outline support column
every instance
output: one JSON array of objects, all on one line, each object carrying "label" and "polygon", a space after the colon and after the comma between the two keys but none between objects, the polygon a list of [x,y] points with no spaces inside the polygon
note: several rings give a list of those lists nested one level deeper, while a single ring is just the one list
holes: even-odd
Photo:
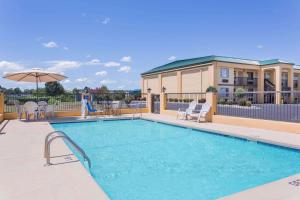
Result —
[{"label": "support column", "polygon": [[1,92],[0,95],[0,124],[4,119],[4,93]]},{"label": "support column", "polygon": [[162,85],[162,74],[159,74],[158,77],[158,84],[159,82],[158,86],[158,90],[156,90],[160,92],[163,86]]},{"label": "support column", "polygon": [[181,71],[177,71],[177,93],[182,93],[182,72]]},{"label": "support column", "polygon": [[282,71],[280,66],[276,66],[275,71],[275,88],[276,92],[275,99],[276,104],[281,104],[281,98],[282,84],[281,86],[282,82]]},{"label": "support column", "polygon": [[147,103],[148,113],[151,113],[152,111],[152,107],[153,103],[152,105],[152,99],[151,92],[148,92],[147,95]]},{"label": "support column", "polygon": [[259,99],[259,103],[263,103],[264,101],[264,69],[260,69],[258,73],[258,85]]},{"label": "support column", "polygon": [[160,110],[161,114],[165,109],[166,111],[167,104],[166,106],[167,102],[166,95],[164,92],[161,92],[160,95]]},{"label": "support column", "polygon": [[216,77],[215,79],[216,75],[216,67],[214,64],[208,67],[208,71],[209,75],[208,74],[209,78],[209,86],[217,87],[216,86]]},{"label": "support column", "polygon": [[292,103],[293,103],[294,99],[294,93],[293,89],[294,90],[293,86],[294,86],[293,82],[294,74],[294,70],[292,66],[290,70],[289,68],[288,75],[288,88],[289,86],[291,90],[290,93],[291,91],[289,102]]},{"label": "support column", "polygon": [[207,121],[211,122],[212,120],[213,115],[215,115],[217,111],[217,94],[212,92],[207,92],[206,95],[206,102],[210,104],[211,105],[211,109],[207,116]]}]

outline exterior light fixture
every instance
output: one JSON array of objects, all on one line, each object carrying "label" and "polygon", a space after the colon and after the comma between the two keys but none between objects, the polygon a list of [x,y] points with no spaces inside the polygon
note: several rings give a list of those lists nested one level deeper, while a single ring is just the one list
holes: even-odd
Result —
[{"label": "exterior light fixture", "polygon": [[164,88],[163,86],[161,91],[162,91],[164,94],[166,90],[165,86]]},{"label": "exterior light fixture", "polygon": [[147,91],[149,93],[151,93],[151,88],[148,88]]}]

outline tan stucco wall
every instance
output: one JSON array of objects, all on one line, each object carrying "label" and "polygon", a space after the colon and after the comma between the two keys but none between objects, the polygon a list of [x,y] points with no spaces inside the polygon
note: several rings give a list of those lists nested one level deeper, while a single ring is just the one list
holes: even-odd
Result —
[{"label": "tan stucco wall", "polygon": [[158,75],[151,75],[153,76],[148,76],[144,78],[144,90],[143,88],[144,93],[146,92],[148,88],[151,88],[151,93],[158,93],[160,92],[159,87],[159,82]]},{"label": "tan stucco wall", "polygon": [[179,92],[177,90],[177,73],[175,72],[169,72],[171,73],[166,73],[162,74],[162,87],[165,87],[166,88],[168,93],[175,93]]},{"label": "tan stucco wall", "polygon": [[258,119],[243,118],[219,115],[214,115],[212,121],[215,123],[219,123],[223,124],[241,126],[245,126],[251,128],[257,128],[269,130],[296,133],[300,134],[300,123],[293,123],[277,121],[266,120]]},{"label": "tan stucco wall", "polygon": [[[256,91],[264,91],[264,72],[268,71],[271,73],[271,77],[270,81],[277,86],[277,90],[281,90],[281,75],[278,75],[278,73],[285,71],[289,73],[289,85],[291,88],[293,84],[293,78],[292,74],[300,74],[300,70],[296,69],[293,69],[293,65],[281,63],[272,65],[260,66],[255,65],[224,62],[216,62],[200,65],[189,66],[184,68],[172,70],[164,72],[151,75],[142,76],[143,92],[147,92],[147,88],[152,88],[151,93],[159,94],[163,86],[167,89],[166,92],[169,93],[180,93],[205,92],[208,86],[213,86],[219,89],[225,87],[229,88],[229,92],[233,92],[234,88],[243,86],[234,86],[234,73],[236,70],[236,76],[247,77],[247,72],[254,72],[254,78],[258,78],[258,85],[251,87]],[[229,77],[227,83],[222,82],[222,78],[220,76],[220,68],[229,68]],[[300,86],[300,79],[299,84]]]}]

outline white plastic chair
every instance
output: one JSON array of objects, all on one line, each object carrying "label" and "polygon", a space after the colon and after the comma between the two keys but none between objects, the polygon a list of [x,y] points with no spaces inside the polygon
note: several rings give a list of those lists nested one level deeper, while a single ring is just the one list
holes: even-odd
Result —
[{"label": "white plastic chair", "polygon": [[190,115],[194,112],[197,105],[197,101],[195,100],[193,101],[189,104],[189,106],[185,111],[181,111],[179,107],[179,110],[177,112],[177,120],[178,118],[182,119],[186,119],[188,115]]},{"label": "white plastic chair", "polygon": [[18,115],[18,119],[21,119],[22,117],[22,108],[19,103],[18,101],[15,101],[14,105],[15,104],[16,111]]},{"label": "white plastic chair", "polygon": [[44,101],[40,101],[36,104],[38,104],[38,116],[40,119],[43,115],[45,119],[46,117],[47,119],[47,109],[48,103]]},{"label": "white plastic chair", "polygon": [[206,121],[206,117],[209,112],[211,108],[211,104],[209,103],[204,103],[202,106],[202,107],[199,113],[194,113],[190,114],[190,117],[193,118],[197,118],[197,122],[204,121],[202,120]]},{"label": "white plastic chair", "polygon": [[29,101],[24,104],[24,108],[26,119],[26,120],[30,120],[31,115],[33,115],[35,120],[36,118],[37,120],[38,111],[38,107],[37,103],[36,103],[32,101]]},{"label": "white plastic chair", "polygon": [[122,103],[121,101],[113,101],[112,104],[112,110],[113,114],[117,115],[120,114],[121,114],[121,109],[120,111]]}]

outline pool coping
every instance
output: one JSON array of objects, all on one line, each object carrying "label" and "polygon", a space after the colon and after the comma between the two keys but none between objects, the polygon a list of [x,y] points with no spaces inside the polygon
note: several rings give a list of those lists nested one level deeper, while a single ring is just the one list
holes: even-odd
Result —
[{"label": "pool coping", "polygon": [[277,142],[275,141],[262,138],[259,136],[253,136],[255,137],[241,135],[226,131],[219,131],[217,130],[200,127],[195,126],[191,125],[186,125],[178,124],[173,122],[145,117],[141,117],[141,119],[157,122],[169,125],[185,128],[189,128],[194,130],[203,131],[214,134],[216,134],[228,137],[233,137],[237,139],[241,139],[249,141],[258,142],[263,144],[276,146],[278,147],[282,147],[290,149],[300,150],[300,144],[298,145],[294,145],[287,143]]}]

